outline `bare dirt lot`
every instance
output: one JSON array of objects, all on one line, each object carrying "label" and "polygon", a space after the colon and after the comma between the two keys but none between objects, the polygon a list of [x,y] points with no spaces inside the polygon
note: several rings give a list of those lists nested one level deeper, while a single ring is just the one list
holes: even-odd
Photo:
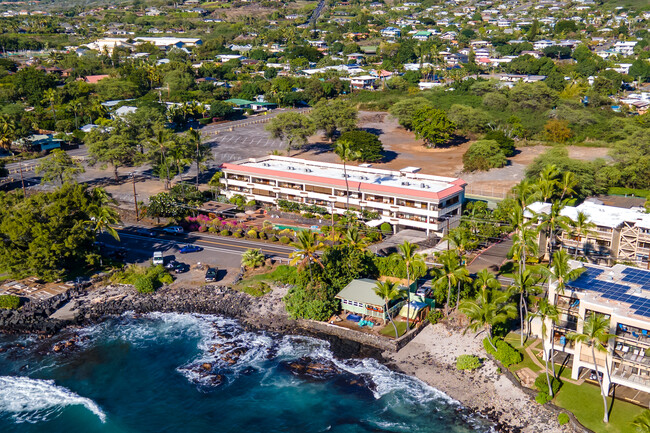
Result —
[{"label": "bare dirt lot", "polygon": [[[506,192],[523,178],[526,168],[535,158],[550,148],[546,146],[531,146],[518,149],[518,154],[509,159],[508,166],[487,172],[463,173],[462,157],[471,144],[471,141],[453,147],[430,149],[425,148],[422,141],[415,138],[413,133],[407,131],[400,127],[396,119],[386,113],[361,112],[359,116],[359,126],[368,131],[378,134],[386,152],[385,162],[372,165],[376,167],[398,170],[408,166],[420,167],[423,173],[462,178],[468,182],[469,190],[479,191],[479,190],[499,196]],[[310,138],[310,144],[305,150],[293,156],[328,162],[338,162],[338,157],[328,149],[328,145],[319,135]],[[591,148],[568,146],[569,157],[582,160],[591,160],[607,157],[608,148]]]}]

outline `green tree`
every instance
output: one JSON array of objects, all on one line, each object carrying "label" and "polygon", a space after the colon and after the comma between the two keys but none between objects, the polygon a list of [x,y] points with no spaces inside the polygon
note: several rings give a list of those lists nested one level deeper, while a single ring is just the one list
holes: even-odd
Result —
[{"label": "green tree", "polygon": [[349,185],[348,180],[346,163],[351,160],[359,159],[359,153],[352,150],[352,143],[348,141],[339,139],[336,143],[335,152],[341,160],[343,164],[344,174],[346,189],[346,209],[350,208],[349,207]]},{"label": "green tree", "polygon": [[637,433],[650,433],[650,410],[645,409],[641,414],[634,418],[631,424],[635,429]]},{"label": "green tree", "polygon": [[391,115],[397,118],[401,126],[408,130],[412,130],[413,128],[412,122],[413,116],[418,109],[426,107],[429,108],[433,108],[431,101],[422,97],[416,97],[414,98],[408,98],[402,99],[392,105],[389,111]]},{"label": "green tree", "polygon": [[583,331],[580,333],[571,333],[567,334],[567,338],[587,345],[591,347],[592,358],[594,363],[594,367],[600,388],[604,407],[604,413],[603,422],[608,424],[609,418],[607,399],[608,390],[603,389],[603,382],[600,376],[598,368],[598,363],[595,355],[596,351],[607,353],[607,348],[608,340],[615,336],[610,333],[610,320],[603,315],[596,313],[591,313],[583,323]]},{"label": "green tree", "polygon": [[210,104],[210,108],[209,113],[210,117],[214,119],[226,119],[230,118],[234,116],[235,112],[233,105],[223,101],[215,100]]},{"label": "green tree", "polygon": [[461,265],[456,252],[452,251],[446,251],[438,255],[438,260],[442,266],[435,269],[434,274],[433,286],[438,287],[447,286],[447,292],[445,308],[445,315],[449,316],[449,308],[451,297],[451,287],[457,285],[461,282],[470,281],[469,274],[466,268]]},{"label": "green tree", "polygon": [[196,165],[197,174],[196,175],[196,189],[199,185],[199,178],[200,174],[206,167],[205,162],[212,159],[212,154],[210,151],[210,145],[203,143],[200,131],[190,128],[188,135],[191,144],[194,150],[195,148],[193,158]]},{"label": "green tree", "polygon": [[456,129],[456,125],[452,121],[448,119],[447,114],[442,110],[427,107],[423,107],[416,110],[413,116],[412,122],[413,130],[417,138],[423,139],[426,147],[430,148],[445,144],[450,140],[451,136]]},{"label": "green tree", "polygon": [[539,280],[539,277],[530,269],[526,269],[519,273],[515,274],[513,283],[510,287],[510,292],[518,295],[519,299],[519,312],[521,332],[520,338],[522,348],[524,343],[524,334],[527,334],[525,323],[528,316],[528,304],[530,295],[535,291],[535,287]]},{"label": "green tree", "polygon": [[405,264],[407,277],[407,286],[406,290],[407,298],[407,319],[406,321],[407,333],[410,328],[409,324],[410,314],[411,277],[412,278],[417,281],[418,278],[426,273],[426,267],[423,255],[416,253],[419,245],[410,243],[407,239],[403,243],[398,245],[399,255]]},{"label": "green tree", "polygon": [[51,88],[50,88],[46,90],[45,91],[43,95],[43,102],[44,102],[48,103],[53,114],[54,123],[56,124],[57,119],[56,116],[55,104],[57,100],[58,96],[58,95],[55,89]]},{"label": "green tree", "polygon": [[317,263],[320,267],[324,269],[324,265],[318,257],[318,251],[321,251],[324,247],[323,243],[318,238],[318,234],[309,230],[304,231],[300,231],[297,236],[296,241],[291,243],[291,244],[295,249],[290,255],[292,266],[308,267],[310,274],[310,279],[313,280],[312,265],[313,262]]},{"label": "green tree", "polygon": [[59,186],[66,182],[70,182],[74,181],[77,175],[85,171],[82,165],[72,159],[67,152],[59,149],[54,149],[36,168],[36,174],[41,174],[41,182],[57,182]]},{"label": "green tree", "polygon": [[0,147],[6,150],[11,150],[12,143],[16,136],[16,126],[14,121],[8,116],[4,115],[0,115]]},{"label": "green tree", "polygon": [[[376,294],[384,300],[384,312],[394,329],[395,333],[395,338],[399,338],[399,333],[390,313],[389,309],[389,305],[390,301],[400,298],[402,296],[402,292],[398,289],[396,283],[390,281],[380,282],[378,281],[374,290]],[[385,324],[385,318],[384,321]]]},{"label": "green tree", "polygon": [[241,265],[249,269],[254,269],[264,264],[265,258],[264,254],[261,253],[260,249],[248,249],[242,254]]},{"label": "green tree", "polygon": [[353,130],[357,127],[358,115],[358,110],[343,99],[336,99],[328,101],[323,99],[318,102],[310,114],[310,116],[315,125],[316,129],[324,131],[327,138],[332,142],[335,136],[338,131],[343,132]]},{"label": "green tree", "polygon": [[[559,312],[557,308],[548,301],[548,298],[540,298],[537,303],[537,311],[533,313],[533,317],[538,317],[541,322],[541,334],[545,365],[545,371],[547,382],[549,395],[553,398],[553,391],[549,374],[548,362],[550,357],[553,365],[553,376],[555,376],[554,357],[554,350],[551,351],[550,356],[546,351],[545,344],[547,333],[547,321],[550,321],[552,325],[552,330],[559,319]],[[551,340],[554,340],[554,329],[551,335]]]},{"label": "green tree", "polygon": [[138,165],[142,160],[142,156],[138,151],[138,143],[133,129],[122,120],[114,120],[105,128],[95,128],[85,136],[85,140],[91,160],[91,165],[98,163],[111,164],[113,168],[115,180],[119,182],[118,171],[119,167]]},{"label": "green tree", "polygon": [[504,323],[508,320],[516,317],[517,313],[516,307],[510,300],[511,295],[507,292],[499,290],[500,285],[494,276],[484,269],[480,281],[481,287],[475,299],[465,299],[460,303],[459,310],[469,318],[469,324],[465,330],[469,330],[480,333],[481,329],[487,333],[489,342],[495,350],[497,350],[492,340],[492,330],[494,326]]},{"label": "green tree", "polygon": [[149,139],[147,143],[150,150],[149,155],[150,159],[157,160],[159,155],[160,160],[159,163],[161,167],[164,167],[164,172],[158,172],[164,175],[165,189],[169,189],[170,178],[170,174],[167,154],[171,148],[175,145],[171,131],[161,128],[155,132],[153,137]]},{"label": "green tree", "polygon": [[566,204],[566,200],[562,201],[554,200],[551,204],[549,212],[533,213],[538,222],[538,229],[540,233],[544,231],[546,238],[545,253],[544,255],[546,260],[552,263],[553,255],[558,236],[560,229],[569,232],[571,219],[561,213]]},{"label": "green tree", "polygon": [[[571,220],[570,224],[571,228],[571,233],[573,237],[576,242],[583,242],[583,237],[587,240],[589,235],[591,234],[593,230],[596,226],[593,222],[589,221],[589,218],[587,214],[579,210],[577,214],[575,220]],[[579,247],[579,245],[576,245],[573,258],[577,258]]]},{"label": "green tree", "polygon": [[300,148],[308,143],[308,137],[312,135],[315,131],[315,126],[313,121],[308,117],[302,114],[292,111],[282,113],[273,118],[264,128],[270,133],[272,138],[275,138],[285,142],[287,146],[287,156],[290,156],[291,148]]},{"label": "green tree", "polygon": [[376,135],[362,130],[353,130],[345,132],[340,136],[339,140],[349,141],[353,151],[359,154],[358,161],[369,162],[379,162],[383,157],[382,153],[384,149],[382,143]]},{"label": "green tree", "polygon": [[167,192],[163,192],[150,196],[149,203],[143,208],[143,213],[149,217],[159,219],[162,217],[178,218],[187,214],[187,210],[183,206],[183,205],[176,200]]},{"label": "green tree", "polygon": [[95,234],[104,232],[109,233],[112,237],[118,241],[120,241],[119,234],[113,226],[121,222],[118,212],[109,205],[115,205],[116,201],[109,196],[103,188],[94,188],[91,193],[92,199],[91,203],[88,208],[88,214],[90,218],[88,222]]},{"label": "green tree", "polygon": [[507,159],[500,146],[499,143],[494,140],[480,140],[471,144],[469,148],[463,156],[464,171],[486,171],[495,168],[501,168],[507,164]]}]

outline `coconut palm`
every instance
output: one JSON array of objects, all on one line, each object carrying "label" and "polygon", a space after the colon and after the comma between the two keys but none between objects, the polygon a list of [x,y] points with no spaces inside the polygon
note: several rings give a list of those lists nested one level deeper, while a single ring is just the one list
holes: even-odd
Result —
[{"label": "coconut palm", "polygon": [[512,238],[513,244],[508,254],[518,263],[518,271],[520,275],[526,270],[527,261],[527,257],[536,255],[538,249],[537,236],[536,231],[525,225],[520,228],[519,232],[515,233]]},{"label": "coconut palm", "polygon": [[249,269],[254,269],[264,264],[265,258],[264,254],[261,253],[260,249],[249,249],[242,254],[241,265]]},{"label": "coconut palm", "polygon": [[[572,235],[577,238],[577,242],[581,243],[583,235],[587,240],[589,235],[596,226],[593,222],[589,221],[587,214],[579,210],[577,214],[575,220],[570,220],[571,231]],[[578,253],[578,245],[576,245],[574,254],[574,258],[576,258]]]},{"label": "coconut palm", "polygon": [[339,157],[343,165],[344,174],[346,189],[346,209],[350,208],[349,207],[349,186],[346,163],[352,160],[358,159],[360,156],[359,152],[352,150],[353,143],[348,140],[337,140],[334,151]]},{"label": "coconut palm", "polygon": [[[464,256],[469,247],[472,242],[467,231],[461,228],[456,229],[452,230],[442,239],[447,241],[453,249],[457,252],[460,262],[464,264]],[[460,282],[457,288],[457,297],[456,308],[458,308],[460,300]]]},{"label": "coconut palm", "polygon": [[561,179],[559,179],[558,184],[558,188],[561,192],[560,201],[564,199],[567,196],[572,196],[576,193],[575,188],[578,184],[578,181],[574,173],[569,171],[565,171],[562,175]]},{"label": "coconut palm", "polygon": [[448,289],[446,305],[445,306],[445,315],[449,316],[449,306],[451,295],[451,287],[456,285],[461,281],[470,281],[469,274],[466,268],[460,265],[457,255],[454,251],[445,251],[439,255],[438,261],[442,264],[442,267],[436,269],[433,285],[437,287],[442,287],[446,284]]},{"label": "coconut palm", "polygon": [[571,333],[567,334],[567,338],[589,345],[591,347],[592,357],[594,364],[594,368],[598,382],[600,386],[604,409],[604,415],[603,422],[608,423],[608,411],[607,396],[608,392],[603,388],[603,384],[599,372],[595,354],[597,350],[600,352],[608,352],[607,348],[608,340],[615,336],[609,333],[610,329],[610,320],[601,314],[593,313],[584,320],[582,333]]},{"label": "coconut palm", "polygon": [[363,238],[357,227],[350,227],[345,231],[344,238],[344,242],[350,247],[354,250],[358,250],[361,251],[365,249],[367,245],[367,239]]},{"label": "coconut palm", "polygon": [[395,324],[393,321],[389,311],[388,306],[391,300],[397,299],[403,295],[402,291],[398,289],[397,284],[393,282],[389,281],[382,282],[378,281],[374,289],[376,295],[382,298],[384,302],[384,325],[387,317],[391,324],[393,325],[395,333],[395,338],[399,338],[399,333]]},{"label": "coconut palm", "polygon": [[54,124],[55,122],[55,125],[57,120],[56,117],[56,111],[54,105],[57,99],[57,94],[55,89],[51,88],[46,90],[45,90],[43,94],[43,101],[41,102],[48,103],[49,103],[51,109],[53,113]]},{"label": "coconut palm", "polygon": [[411,276],[415,279],[426,271],[426,266],[424,262],[424,256],[416,253],[418,245],[410,243],[407,239],[402,244],[398,245],[399,255],[405,264],[407,277],[407,318],[406,322],[407,330],[409,330],[410,312]]},{"label": "coconut palm", "polygon": [[161,154],[161,165],[164,164],[165,172],[165,189],[169,189],[169,184],[170,180],[169,175],[169,170],[167,158],[166,153],[168,149],[174,145],[172,135],[169,131],[164,129],[159,129],[156,133],[154,137],[149,140],[149,145],[157,150],[159,150]]},{"label": "coconut palm", "polygon": [[11,150],[11,145],[15,136],[15,132],[16,128],[15,123],[10,117],[3,115],[0,118],[0,147],[7,150]]},{"label": "coconut palm", "polygon": [[103,188],[95,188],[92,192],[92,203],[89,207],[88,213],[90,217],[90,221],[87,222],[92,225],[94,233],[107,232],[118,241],[120,241],[119,235],[112,225],[116,224],[120,222],[120,218],[117,212],[108,205],[117,202],[109,196]]},{"label": "coconut palm", "polygon": [[310,230],[298,232],[296,241],[291,243],[291,244],[296,250],[290,254],[291,261],[291,265],[297,265],[301,267],[308,266],[310,274],[310,279],[313,279],[311,264],[314,262],[320,265],[324,270],[324,266],[317,256],[317,252],[323,249],[324,245],[318,238],[318,234]]},{"label": "coconut palm", "polygon": [[581,268],[571,269],[569,262],[569,256],[567,252],[563,250],[559,250],[553,254],[554,261],[550,267],[541,267],[540,270],[543,275],[547,277],[548,289],[550,291],[550,285],[553,279],[556,283],[556,293],[563,294],[567,283],[578,278],[585,269]]},{"label": "coconut palm", "polygon": [[531,269],[526,269],[523,271],[514,275],[514,282],[510,287],[510,291],[519,296],[519,311],[521,330],[521,347],[524,344],[525,320],[528,315],[528,299],[539,279],[537,275],[533,273]]},{"label": "coconut palm", "polygon": [[550,262],[552,262],[552,256],[559,229],[570,230],[570,225],[571,219],[561,214],[562,209],[566,206],[566,200],[562,201],[555,200],[551,203],[551,207],[548,213],[543,212],[539,213],[535,212],[535,218],[537,218],[539,223],[538,228],[540,232],[544,231],[546,233],[545,258]]},{"label": "coconut palm", "polygon": [[[461,303],[459,309],[463,313],[468,317],[469,323],[464,332],[470,330],[478,335],[482,332],[487,333],[489,343],[496,350],[492,340],[492,331],[493,327],[517,316],[517,308],[510,300],[512,295],[505,291],[490,287],[488,287],[494,284],[488,282],[479,292],[475,299],[464,299]],[[492,280],[497,281],[492,275]],[[489,277],[485,276],[488,281]]]},{"label": "coconut palm", "polygon": [[644,410],[641,414],[636,417],[631,423],[633,427],[635,427],[637,433],[650,433],[650,410]]},{"label": "coconut palm", "polygon": [[[541,331],[542,343],[545,361],[545,371],[549,393],[550,396],[553,397],[553,392],[550,379],[548,365],[549,358],[550,358],[553,366],[553,375],[555,378],[555,369],[554,354],[553,349],[550,354],[546,354],[545,344],[547,332],[547,321],[550,321],[552,325],[552,330],[559,319],[559,313],[557,308],[548,301],[548,300],[545,296],[544,298],[540,298],[537,304],[537,311],[531,315],[534,317],[539,317],[541,321]],[[551,340],[553,340],[553,333],[551,336]]]}]

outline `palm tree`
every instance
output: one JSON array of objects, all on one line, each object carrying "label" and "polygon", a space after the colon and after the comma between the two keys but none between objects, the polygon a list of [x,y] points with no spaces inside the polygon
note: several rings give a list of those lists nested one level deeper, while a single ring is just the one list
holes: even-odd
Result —
[{"label": "palm tree", "polygon": [[0,118],[0,145],[3,149],[10,150],[12,142],[15,136],[15,131],[16,127],[14,121],[7,116],[3,115]]},{"label": "palm tree", "polygon": [[578,185],[578,181],[574,173],[569,171],[567,171],[562,174],[562,178],[558,182],[558,188],[560,189],[561,193],[560,197],[560,201],[564,199],[566,195],[567,196],[571,196],[576,193],[575,188]]},{"label": "palm tree", "polygon": [[324,266],[317,256],[317,252],[323,249],[324,245],[318,238],[318,234],[310,230],[299,232],[296,241],[291,243],[291,244],[296,250],[290,254],[291,259],[291,265],[308,266],[310,273],[310,279],[313,279],[311,264],[315,262],[321,266],[324,270]]},{"label": "palm tree", "polygon": [[513,235],[513,244],[508,254],[519,263],[519,267],[518,271],[520,275],[526,270],[527,258],[530,255],[536,255],[538,248],[536,232],[527,226],[523,226],[520,230]]},{"label": "palm tree", "polygon": [[[553,367],[553,375],[555,378],[555,369],[554,354],[552,350],[550,354],[546,354],[545,343],[547,328],[546,322],[550,320],[552,325],[552,329],[554,329],[554,325],[559,321],[559,313],[557,308],[549,302],[547,298],[545,297],[540,299],[537,304],[537,311],[532,315],[535,317],[539,317],[542,324],[541,331],[542,343],[545,361],[545,370],[548,388],[550,397],[553,397],[553,392],[549,375],[548,362],[550,357]],[[554,339],[552,333],[551,340]]]},{"label": "palm tree", "polygon": [[[442,239],[447,241],[458,254],[459,261],[464,265],[464,256],[466,252],[471,241],[467,231],[461,228],[456,229],[452,230]],[[458,308],[460,300],[460,284],[457,288],[457,299],[456,308]]]},{"label": "palm tree", "polygon": [[410,243],[407,239],[402,244],[398,245],[399,253],[406,266],[407,282],[407,319],[406,321],[407,333],[409,328],[410,312],[411,275],[417,280],[417,277],[426,266],[424,262],[424,258],[421,254],[417,254],[418,245]]},{"label": "palm tree", "polygon": [[[556,281],[556,292],[563,295],[566,283],[577,279],[582,272],[584,272],[584,268],[571,269],[571,268],[568,262],[569,257],[565,250],[558,250],[554,255],[554,259],[551,268],[543,267],[540,268],[541,273],[547,278],[547,292],[550,292],[551,279]],[[552,322],[551,355],[554,356],[554,330],[555,322]],[[555,377],[555,365],[553,362],[553,373]]]},{"label": "palm tree", "polygon": [[55,125],[57,120],[56,117],[56,112],[54,107],[54,103],[55,103],[57,98],[57,94],[55,89],[50,88],[50,89],[45,90],[43,94],[44,98],[43,97],[43,102],[49,103],[51,109],[53,113],[54,124],[55,122]]},{"label": "palm tree", "polygon": [[94,233],[107,232],[118,241],[120,241],[119,233],[111,226],[120,222],[120,218],[117,212],[112,208],[108,206],[111,203],[116,203],[116,201],[109,196],[103,188],[95,188],[92,192],[92,203],[89,207],[88,213],[90,217],[90,221],[88,223],[92,224]]},{"label": "palm tree", "polygon": [[196,186],[198,189],[199,185],[200,164],[204,158],[201,151],[201,135],[199,131],[192,128],[191,127],[188,134],[191,141],[196,144],[196,148],[195,159],[197,172],[196,177]]},{"label": "palm tree", "polygon": [[169,189],[169,181],[170,183],[169,173],[168,160],[167,162],[166,152],[171,145],[173,145],[173,141],[171,135],[167,130],[163,129],[159,129],[153,139],[149,139],[149,144],[153,147],[159,149],[161,153],[161,164],[164,164],[165,172],[165,189]]},{"label": "palm tree", "polygon": [[388,308],[388,305],[390,301],[400,297],[403,295],[402,291],[398,289],[397,284],[393,282],[389,281],[382,282],[378,281],[374,290],[377,296],[381,297],[384,302],[384,325],[387,317],[391,324],[393,325],[395,333],[395,338],[399,338],[399,333],[395,324],[393,321]]},{"label": "palm tree", "polygon": [[346,209],[350,208],[349,207],[349,194],[350,196],[346,162],[357,159],[360,157],[359,152],[352,150],[353,143],[348,140],[337,140],[335,147],[335,152],[341,160],[343,165],[344,174],[346,189]]},{"label": "palm tree", "polygon": [[634,419],[631,424],[635,428],[638,433],[650,433],[650,410],[644,410],[641,414]]},{"label": "palm tree", "polygon": [[[492,329],[495,325],[503,323],[517,315],[517,308],[510,300],[511,294],[505,291],[490,287],[493,283],[488,282],[479,292],[475,299],[464,299],[461,303],[459,308],[461,312],[465,314],[470,321],[464,332],[470,331],[477,332],[477,336],[484,331],[487,333],[489,344],[496,350],[492,338]],[[497,281],[494,277],[483,276],[489,281]]]},{"label": "palm tree", "polygon": [[551,208],[548,214],[546,213],[535,213],[535,218],[537,218],[539,222],[538,231],[545,231],[546,235],[545,257],[549,262],[552,262],[552,256],[558,233],[558,229],[570,230],[569,224],[570,224],[571,219],[561,214],[562,209],[566,206],[566,200],[562,201],[556,201],[551,202]]},{"label": "palm tree", "polygon": [[[571,231],[574,237],[577,237],[577,242],[582,243],[582,239],[583,235],[587,240],[589,235],[596,226],[593,222],[589,221],[587,214],[579,210],[577,214],[575,220],[571,220],[570,223],[572,229]],[[578,245],[576,245],[574,254],[574,258],[577,258],[578,250]]]},{"label": "palm tree", "polygon": [[346,244],[352,248],[353,250],[357,250],[361,251],[365,249],[368,243],[366,239],[362,237],[357,227],[349,227],[345,232],[344,240]]},{"label": "palm tree", "polygon": [[261,253],[260,249],[249,249],[242,254],[241,265],[249,269],[254,269],[264,264],[265,258],[264,254]]},{"label": "palm tree", "polygon": [[609,333],[610,329],[610,320],[601,314],[593,313],[584,320],[582,333],[571,333],[567,334],[567,338],[583,343],[591,346],[592,357],[594,364],[594,369],[600,386],[604,407],[604,415],[603,422],[608,423],[608,413],[607,394],[603,388],[602,380],[599,373],[597,360],[595,354],[596,350],[603,352],[607,352],[607,348],[608,340],[615,336]]},{"label": "palm tree", "polygon": [[527,317],[528,305],[528,298],[538,280],[537,276],[529,269],[527,269],[515,275],[513,284],[510,288],[511,292],[519,295],[519,310],[521,330],[521,345],[523,348],[524,340],[525,318]]},{"label": "palm tree", "polygon": [[448,288],[447,299],[445,307],[445,315],[449,316],[449,306],[451,295],[451,289],[452,285],[456,285],[461,281],[469,281],[469,274],[466,268],[460,265],[456,253],[452,251],[445,251],[439,255],[439,260],[443,267],[435,269],[435,279],[433,282],[433,286],[441,287],[446,283]]}]

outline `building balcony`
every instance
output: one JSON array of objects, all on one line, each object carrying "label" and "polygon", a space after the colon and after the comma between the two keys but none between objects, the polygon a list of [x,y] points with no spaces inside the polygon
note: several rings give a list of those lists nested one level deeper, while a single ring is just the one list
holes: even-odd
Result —
[{"label": "building balcony", "polygon": [[572,331],[576,331],[577,329],[577,322],[569,321],[563,320],[565,321],[560,321],[556,324],[556,328]]}]

